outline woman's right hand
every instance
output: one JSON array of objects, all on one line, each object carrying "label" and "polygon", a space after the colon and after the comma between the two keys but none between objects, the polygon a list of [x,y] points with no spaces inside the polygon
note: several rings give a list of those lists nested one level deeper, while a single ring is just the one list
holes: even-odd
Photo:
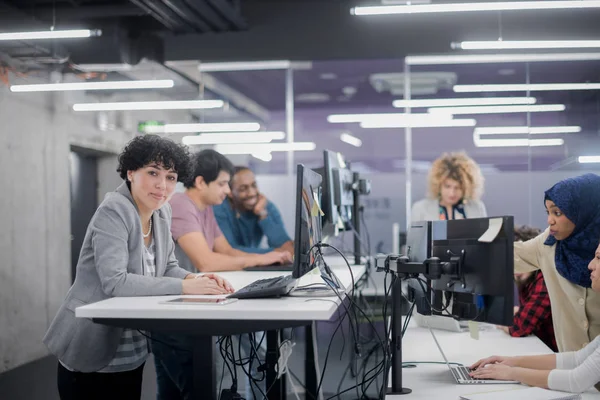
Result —
[{"label": "woman's right hand", "polygon": [[273,251],[268,253],[260,255],[260,260],[259,265],[283,264],[289,263],[293,261],[290,253],[286,251]]},{"label": "woman's right hand", "polygon": [[183,280],[183,295],[220,295],[227,294],[231,293],[227,288],[220,285],[216,280],[209,276],[202,276],[195,279],[187,279]]},{"label": "woman's right hand", "polygon": [[516,366],[515,359],[514,357],[496,356],[492,356],[487,358],[481,359],[479,360],[469,367],[472,370],[485,367],[486,365],[491,364],[500,363],[512,367]]}]

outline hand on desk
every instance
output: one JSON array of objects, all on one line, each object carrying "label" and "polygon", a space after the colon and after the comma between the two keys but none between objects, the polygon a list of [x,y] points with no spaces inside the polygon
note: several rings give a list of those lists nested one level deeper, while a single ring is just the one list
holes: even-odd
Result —
[{"label": "hand on desk", "polygon": [[189,274],[183,282],[183,294],[206,295],[214,295],[229,294],[235,291],[232,286],[228,281],[217,275],[213,274],[207,274],[199,275]]}]

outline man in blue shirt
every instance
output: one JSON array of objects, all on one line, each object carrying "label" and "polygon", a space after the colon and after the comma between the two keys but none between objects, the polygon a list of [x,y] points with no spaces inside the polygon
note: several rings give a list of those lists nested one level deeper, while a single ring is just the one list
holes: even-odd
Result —
[{"label": "man in blue shirt", "polygon": [[[286,232],[284,225],[277,207],[258,191],[256,180],[252,171],[246,167],[235,167],[234,173],[230,181],[231,192],[226,200],[220,205],[214,207],[214,213],[221,230],[232,247],[239,250],[250,253],[266,253],[274,250],[281,251],[287,251],[293,255],[293,242]],[[268,248],[259,247],[264,236],[267,238]]]}]

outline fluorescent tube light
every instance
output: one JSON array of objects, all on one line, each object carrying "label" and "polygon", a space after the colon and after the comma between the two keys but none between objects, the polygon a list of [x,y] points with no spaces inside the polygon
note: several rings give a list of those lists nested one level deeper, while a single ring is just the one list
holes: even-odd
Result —
[{"label": "fluorescent tube light", "polygon": [[572,48],[600,48],[600,40],[536,40],[514,41],[497,40],[495,41],[465,41],[456,43],[452,43],[451,47],[456,49],[471,50],[496,50],[519,49],[549,49]]},{"label": "fluorescent tube light", "polygon": [[459,55],[441,55],[419,56],[408,56],[404,59],[407,65],[439,65],[462,64],[493,63],[533,62],[581,61],[587,61],[600,60],[600,53],[555,53],[553,54],[493,54],[481,55],[477,54]]},{"label": "fluorescent tube light", "polygon": [[316,144],[313,142],[294,142],[290,143],[278,143],[256,144],[224,144],[215,146],[215,150],[223,154],[259,154],[269,152],[292,151],[311,151],[316,149]]},{"label": "fluorescent tube light", "polygon": [[251,155],[255,158],[265,162],[270,162],[272,159],[272,154],[269,152],[265,152],[267,153],[254,153]]},{"label": "fluorescent tube light", "polygon": [[492,84],[470,85],[455,85],[453,88],[454,92],[460,93],[489,92],[502,92],[525,91],[567,91],[574,90],[600,90],[600,83],[547,83],[543,84]]},{"label": "fluorescent tube light", "polygon": [[198,69],[202,72],[215,72],[238,71],[265,70],[282,70],[291,68],[298,69],[312,69],[312,62],[292,62],[288,60],[270,60],[268,61],[255,61],[233,62],[200,63]]},{"label": "fluorescent tube light", "polygon": [[538,127],[516,126],[508,126],[506,127],[479,127],[475,128],[475,132],[480,135],[500,135],[523,134],[550,134],[573,133],[577,133],[581,132],[581,126],[556,126]]},{"label": "fluorescent tube light", "polygon": [[175,85],[173,80],[134,80],[132,81],[89,82],[67,83],[41,84],[12,85],[10,88],[11,92],[41,92],[64,91],[107,90],[121,90],[144,89],[171,88]]},{"label": "fluorescent tube light", "polygon": [[600,156],[579,156],[578,158],[578,162],[581,163],[600,163]]},{"label": "fluorescent tube light", "polygon": [[515,113],[540,112],[552,112],[563,111],[567,108],[562,104],[548,104],[546,105],[517,105],[495,106],[482,106],[460,107],[446,107],[432,108],[428,109],[428,112],[436,115],[448,113],[454,115],[477,114]]},{"label": "fluorescent tube light", "polygon": [[435,99],[400,100],[393,101],[393,106],[396,108],[404,108],[408,106],[413,108],[434,107],[457,106],[495,105],[511,105],[534,104],[536,103],[536,98],[532,97],[482,97],[478,98],[457,98]]},{"label": "fluorescent tube light", "polygon": [[435,4],[398,5],[380,6],[365,6],[355,7],[350,10],[351,14],[360,16],[377,15],[402,14],[435,13],[470,12],[493,11],[541,10],[588,8],[600,8],[600,1],[590,0],[571,1],[514,1],[492,2],[475,2]]},{"label": "fluorescent tube light", "polygon": [[0,41],[19,40],[35,40],[58,39],[81,38],[88,38],[92,36],[101,36],[101,30],[91,30],[84,29],[80,30],[63,30],[41,31],[19,32],[8,32],[0,33]]},{"label": "fluorescent tube light", "polygon": [[145,131],[147,133],[190,133],[213,132],[255,132],[260,130],[260,123],[250,122],[248,123],[200,123],[178,124],[166,124],[162,126],[148,126]]},{"label": "fluorescent tube light", "polygon": [[360,123],[361,128],[404,128],[408,127],[417,128],[451,127],[471,127],[476,125],[476,119],[437,120],[437,114],[434,118],[430,118],[429,121],[425,120],[417,120],[409,121],[411,120],[399,121],[380,121],[368,120]]},{"label": "fluorescent tube light", "polygon": [[187,145],[198,145],[221,144],[253,143],[268,143],[274,140],[281,140],[285,138],[285,132],[273,132],[224,132],[206,133],[194,136],[185,136],[182,138],[182,142]]},{"label": "fluorescent tube light", "polygon": [[362,140],[357,137],[354,136],[347,133],[342,133],[340,136],[340,140],[355,147],[361,147],[362,145]]},{"label": "fluorescent tube light", "polygon": [[[431,119],[431,115],[427,113],[413,113],[409,114],[405,113],[374,113],[370,114],[332,114],[327,117],[327,121],[330,123],[357,123],[367,121],[391,121],[389,122],[412,120]],[[452,119],[452,115],[440,115],[441,119],[449,120]]]},{"label": "fluorescent tube light", "polygon": [[[138,102],[123,102],[101,103],[81,103],[73,105],[73,111],[126,111],[149,110],[168,110],[191,109],[209,109],[220,108],[224,106],[224,102],[221,100],[193,100],[189,101],[160,101]],[[163,128],[161,127],[152,127],[155,128]]]},{"label": "fluorescent tube light", "polygon": [[554,146],[561,146],[565,143],[563,139],[474,139],[474,143],[476,147],[525,147],[529,146],[533,147]]}]

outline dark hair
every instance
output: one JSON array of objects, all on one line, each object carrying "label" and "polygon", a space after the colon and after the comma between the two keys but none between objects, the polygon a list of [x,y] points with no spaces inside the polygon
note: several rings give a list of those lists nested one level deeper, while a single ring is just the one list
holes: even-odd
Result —
[{"label": "dark hair", "polygon": [[515,241],[522,241],[524,242],[534,238],[538,236],[541,232],[539,229],[525,225],[519,227],[515,227],[515,233],[514,231]]},{"label": "dark hair", "polygon": [[249,167],[245,166],[238,166],[240,165],[233,167],[233,172],[231,175],[229,185],[230,183],[230,188],[232,185],[234,176],[240,172],[247,171],[245,170],[251,171],[251,169]]},{"label": "dark hair", "polygon": [[207,149],[192,155],[193,172],[187,181],[183,181],[184,185],[188,188],[194,187],[195,181],[198,176],[202,176],[207,185],[216,180],[220,172],[223,171],[233,175],[234,167],[230,160],[223,155],[211,149]]},{"label": "dark hair", "polygon": [[128,143],[120,154],[118,158],[119,165],[117,171],[122,179],[126,181],[128,186],[131,185],[127,179],[127,171],[134,171],[153,163],[161,164],[165,169],[172,169],[178,174],[178,181],[185,182],[188,178],[191,171],[190,160],[190,155],[187,146],[177,144],[170,139],[161,137],[156,135],[145,135],[141,136],[137,136]]}]

